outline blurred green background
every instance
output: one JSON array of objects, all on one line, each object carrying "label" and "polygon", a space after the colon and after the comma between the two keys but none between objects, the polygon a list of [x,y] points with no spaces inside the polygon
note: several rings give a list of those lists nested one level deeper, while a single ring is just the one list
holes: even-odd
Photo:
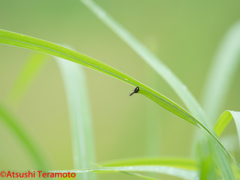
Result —
[{"label": "blurred green background", "polygon": [[[231,0],[189,1],[190,0],[175,1],[171,0],[167,1],[157,0],[144,1],[134,0],[129,1],[125,0],[120,1],[98,0],[96,2],[133,34],[164,62],[183,82],[195,96],[199,100],[208,71],[218,46],[227,30],[240,18],[240,2]],[[97,162],[123,158],[154,155],[163,156],[192,156],[192,143],[196,128],[185,121],[164,110],[140,95],[129,96],[133,88],[117,80],[89,69],[83,68],[86,70],[94,128],[97,153]],[[112,66],[157,90],[182,106],[185,107],[178,97],[166,83],[137,55],[131,49],[97,18],[78,0],[42,0],[38,1],[18,0],[0,0],[0,28],[24,34],[60,44],[68,44],[78,51]],[[21,70],[29,57],[34,53],[28,50],[0,44],[0,81],[1,85],[0,92],[0,100],[6,104],[32,134],[40,148],[45,154],[51,168],[56,170],[67,169],[73,169],[71,138],[67,105],[62,80],[56,63],[51,57],[34,80],[21,102],[16,105],[10,104],[6,98]],[[17,171],[35,169],[23,147],[1,121],[0,123],[0,170],[13,170]],[[240,86],[239,82],[240,72],[237,72],[227,103],[221,109],[240,110],[239,97]],[[139,179],[119,173],[99,175],[100,179]],[[156,148],[151,148],[146,140],[149,135],[149,129],[156,132],[153,143]],[[230,123],[224,134],[235,134],[236,132],[234,124]]]}]

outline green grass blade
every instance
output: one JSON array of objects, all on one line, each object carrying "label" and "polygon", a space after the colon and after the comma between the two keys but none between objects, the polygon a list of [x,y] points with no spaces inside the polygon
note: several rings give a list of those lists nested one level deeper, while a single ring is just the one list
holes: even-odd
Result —
[{"label": "green grass blade", "polygon": [[81,0],[97,17],[111,29],[138,54],[141,58],[161,76],[172,88],[186,105],[192,114],[202,122],[204,122],[204,115],[201,107],[197,101],[188,89],[171,71],[159,58],[152,53],[138,40],[120,24],[115,20],[92,0]]},{"label": "green grass blade", "polygon": [[[207,123],[205,115],[201,107],[195,98],[183,83],[161,62],[159,58],[153,54],[139,41],[129,32],[108,14],[92,0],[81,0],[97,17],[111,29],[136,52],[139,56],[143,58],[147,64],[148,64],[168,83],[181,99],[185,104],[193,115],[204,125],[208,128],[210,128]],[[223,176],[227,179],[233,179],[233,176],[230,163],[228,162],[227,158],[221,151],[218,146],[214,147],[214,148],[217,153],[212,154],[214,155],[218,154],[222,158],[216,157],[215,159],[219,161],[218,163],[221,167],[225,166],[226,167],[220,170],[223,172]],[[229,172],[225,174],[225,171]]]},{"label": "green grass blade", "polygon": [[209,117],[210,122],[214,123],[217,119],[218,114],[221,108],[221,105],[225,103],[227,93],[233,80],[234,75],[236,72],[239,61],[240,39],[240,22],[238,22],[228,31],[222,43],[219,48],[214,60],[205,84],[203,93],[202,98],[204,109]]},{"label": "green grass blade", "polygon": [[210,157],[212,156],[208,156],[207,158],[203,156],[204,158],[202,159],[204,159],[201,163],[200,169],[201,169],[200,173],[201,177],[200,175],[200,180],[206,180],[211,179],[216,180],[218,179],[216,175],[216,169],[212,167],[216,167],[217,166],[213,164],[214,162],[212,158]]},{"label": "green grass blade", "polygon": [[[128,172],[120,171],[120,173],[122,173],[133,176],[145,179],[152,180],[160,180],[158,179],[147,176],[142,175],[137,173]],[[71,179],[69,180],[74,180],[80,175],[76,175],[78,176],[74,178],[67,178],[69,177],[65,178],[61,178],[58,180],[64,180]],[[93,173],[88,173],[91,174]]]},{"label": "green grass blade", "polygon": [[22,69],[14,84],[12,89],[11,90],[8,95],[8,98],[11,103],[15,104],[21,100],[30,84],[33,80],[44,65],[46,64],[47,60],[47,55],[40,53],[38,53],[34,52],[28,60]]},{"label": "green grass blade", "polygon": [[[189,122],[190,123],[200,127],[220,146],[218,149],[222,149],[232,158],[240,170],[240,167],[238,163],[224,147],[219,141],[217,137],[206,127],[202,123],[181,107],[171,100],[159,93],[152,89],[129,76],[103,63],[92,58],[72,50],[56,44],[35,38],[28,36],[11,32],[10,31],[0,30],[0,43],[15,46],[29,49],[55,56],[72,61],[103,73],[111,76],[124,82],[136,87],[137,85],[140,89],[137,94],[142,94],[167,110]],[[224,158],[222,152],[217,152],[220,159]],[[228,161],[225,161],[225,170],[227,165]],[[230,174],[229,170],[227,170],[227,174]],[[228,179],[233,179],[232,177]]]},{"label": "green grass blade", "polygon": [[7,125],[8,128],[12,131],[25,147],[28,151],[31,156],[31,158],[33,162],[39,170],[46,171],[47,169],[47,165],[37,146],[34,142],[30,135],[31,134],[28,134],[26,129],[21,125],[19,120],[17,120],[1,103],[0,105],[0,121]]},{"label": "green grass blade", "polygon": [[[71,124],[71,129],[72,135],[74,167],[76,169],[80,169],[91,168],[95,162],[95,151],[93,133],[89,105],[87,89],[87,85],[83,68],[78,65],[78,64],[55,57],[56,61],[59,66],[62,76],[65,88],[70,116]],[[93,173],[89,174],[84,172],[82,176],[77,176],[77,180],[86,180],[90,179],[92,180],[96,179],[96,175]]]},{"label": "green grass blade", "polygon": [[136,173],[129,172],[121,171],[122,173],[134,176],[139,177],[144,179],[153,180],[160,180],[155,178],[154,178],[147,176],[146,176]]},{"label": "green grass blade", "polygon": [[53,172],[73,172],[77,173],[94,172],[123,172],[121,171],[130,172],[147,172],[156,173],[165,174],[177,177],[184,179],[191,180],[196,180],[200,177],[198,177],[198,172],[196,171],[183,169],[179,168],[164,166],[123,166],[119,167],[101,167],[89,169],[77,170],[73,170],[55,171],[50,171]]},{"label": "green grass blade", "polygon": [[211,121],[214,122],[217,120],[219,111],[220,111],[221,105],[225,103],[226,97],[231,85],[233,78],[236,73],[240,60],[239,56],[240,54],[240,22],[235,23],[226,34],[218,50],[214,60],[205,84],[203,93],[202,98],[204,109],[209,116]]},{"label": "green grass blade", "polygon": [[[145,128],[146,132],[145,139],[145,155],[149,157],[155,156],[159,156],[162,154],[163,146],[162,148],[164,136],[163,135],[163,128],[164,130],[163,121],[161,121],[165,118],[163,116],[162,110],[155,106],[151,101],[147,101],[146,104],[145,112],[146,116],[146,123]],[[146,82],[148,82],[150,87],[153,86],[161,88],[161,84],[159,82],[159,75],[155,73],[152,69],[152,68],[147,67],[146,66],[144,75],[145,73]],[[144,41],[151,52],[157,52],[158,42],[154,36],[148,36]]]},{"label": "green grass blade", "polygon": [[129,76],[103,63],[92,58],[72,50],[56,44],[35,38],[28,36],[15,33],[3,30],[0,30],[0,43],[29,49],[37,51],[58,57],[69,60],[76,63],[83,65],[87,67],[98,71],[111,76],[135,87],[138,86],[140,89],[137,94],[141,94],[147,97],[169,111],[184,119],[190,123],[196,125],[198,124],[198,120],[197,120],[185,110],[181,107],[166,97]]},{"label": "green grass blade", "polygon": [[221,136],[222,133],[231,120],[234,119],[236,126],[238,134],[239,142],[240,140],[240,112],[234,111],[230,111],[228,110],[224,112],[220,117],[217,122],[215,126],[215,131],[218,136]]},{"label": "green grass blade", "polygon": [[[146,127],[145,125],[146,132],[146,136],[145,134],[146,139],[146,143],[145,147],[146,152],[146,156],[152,157],[153,156],[160,156],[162,153],[162,149],[163,149],[162,145],[163,143],[164,137],[162,133],[164,129],[163,122],[162,120],[164,119],[163,115],[162,110],[157,107],[151,101],[147,101],[149,102],[146,102],[146,106],[145,110],[146,116]],[[158,82],[158,75],[154,74],[154,72],[150,69],[148,67],[147,76],[147,81],[150,80],[151,84],[151,85],[159,83]]]},{"label": "green grass blade", "polygon": [[163,166],[167,166],[185,169],[192,170],[197,170],[197,163],[196,161],[192,159],[182,158],[168,158],[164,157],[160,158],[159,157],[155,157],[153,158],[135,158],[127,159],[115,160],[106,162],[98,163],[102,166],[108,166],[106,167],[116,166],[136,166],[154,165]]},{"label": "green grass blade", "polygon": [[[206,180],[210,179],[213,180],[217,180],[218,178],[216,162],[214,160],[214,156],[211,155],[215,153],[210,151],[213,151],[212,144],[208,139],[203,139],[197,146],[197,156],[199,168],[200,180]],[[213,145],[214,147],[214,144]]]}]

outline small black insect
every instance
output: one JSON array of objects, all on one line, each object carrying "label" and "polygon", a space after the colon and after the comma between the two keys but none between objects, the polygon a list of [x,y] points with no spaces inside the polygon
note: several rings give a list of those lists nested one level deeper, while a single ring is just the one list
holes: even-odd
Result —
[{"label": "small black insect", "polygon": [[134,93],[138,93],[139,91],[139,87],[138,86],[133,90],[135,91],[130,94],[131,97]]}]

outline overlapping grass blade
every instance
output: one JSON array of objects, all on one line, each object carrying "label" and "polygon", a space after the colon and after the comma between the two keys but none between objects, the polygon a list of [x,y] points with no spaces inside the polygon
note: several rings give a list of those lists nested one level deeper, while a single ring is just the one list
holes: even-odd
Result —
[{"label": "overlapping grass blade", "polygon": [[192,170],[196,170],[198,169],[197,165],[198,166],[197,162],[193,159],[185,158],[173,158],[159,157],[156,157],[152,158],[134,158],[128,159],[114,160],[106,162],[99,163],[101,166],[106,167],[104,166],[108,167],[117,166],[117,167],[122,166],[137,166],[154,165],[163,166],[167,166],[185,169]]},{"label": "overlapping grass blade", "polygon": [[50,171],[53,172],[73,172],[77,173],[94,172],[123,172],[121,171],[130,172],[147,172],[156,173],[165,174],[177,177],[188,180],[198,180],[198,172],[193,170],[188,170],[179,168],[164,166],[152,166],[148,165],[150,166],[130,166],[112,167],[101,167],[89,169],[77,170],[73,170],[55,171]]},{"label": "overlapping grass blade", "polygon": [[21,100],[30,84],[33,80],[37,74],[46,63],[47,61],[47,55],[40,53],[38,53],[34,52],[28,60],[22,69],[13,86],[8,95],[8,100],[14,104],[20,101]]},{"label": "overlapping grass blade", "polygon": [[192,114],[197,118],[203,123],[205,123],[204,120],[205,119],[202,111],[200,106],[197,101],[188,89],[159,58],[149,51],[143,44],[121,25],[107,13],[93,1],[91,0],[81,0],[97,17],[111,29],[139,55],[142,59],[162,77],[172,88],[186,105]]},{"label": "overlapping grass blade", "polygon": [[[55,57],[56,61],[59,66],[62,76],[65,88],[68,103],[69,115],[70,115],[71,127],[72,136],[74,168],[79,169],[91,168],[95,162],[95,151],[93,133],[89,107],[89,103],[87,89],[87,85],[83,68],[79,66],[80,65],[60,58]],[[78,175],[77,178],[79,180],[92,180],[96,179],[95,173],[83,173],[83,176]]]},{"label": "overlapping grass blade", "polygon": [[237,136],[234,134],[228,134],[230,135],[225,135],[220,138],[220,140],[226,149],[228,149],[229,152],[233,152],[238,150],[239,148],[238,143],[239,145],[238,141],[239,142],[238,136]]},{"label": "overlapping grass blade", "polygon": [[[183,83],[161,62],[159,58],[153,54],[139,41],[129,32],[108,14],[92,0],[82,0],[83,3],[101,20],[135,51],[138,55],[144,59],[146,63],[150,65],[172,88],[186,105],[192,114],[204,125],[208,128],[213,128],[210,126],[208,126],[208,122],[203,111],[201,107],[194,97]],[[230,163],[225,155],[221,151],[218,146],[214,147],[216,153],[213,154],[213,156],[219,156],[214,159],[217,160],[222,173],[225,179],[234,179]],[[210,141],[214,144],[211,140]]]},{"label": "overlapping grass blade", "polygon": [[[146,124],[145,128],[146,132],[145,138],[146,136],[146,146],[145,144],[146,156],[152,157],[150,156],[159,156],[162,154],[163,146],[162,147],[163,143],[164,137],[162,133],[164,128],[162,119],[163,120],[164,119],[163,110],[156,107],[151,101],[147,101],[149,102],[146,102],[145,115],[146,113]],[[158,82],[158,75],[154,74],[154,72],[150,69],[148,69],[147,74],[147,80],[149,80],[151,81],[151,85],[159,83]]]},{"label": "overlapping grass blade", "polygon": [[16,136],[18,138],[29,153],[31,157],[32,162],[35,164],[38,169],[39,170],[46,171],[47,169],[47,164],[44,159],[44,158],[38,148],[37,144],[33,143],[35,142],[31,137],[31,136],[25,128],[21,125],[19,120],[14,117],[13,116],[6,108],[3,104],[0,104],[0,121],[7,125],[7,126]]},{"label": "overlapping grass blade", "polygon": [[210,120],[214,123],[217,119],[219,115],[219,111],[221,107],[221,105],[225,103],[226,97],[232,83],[233,79],[238,67],[240,60],[239,56],[240,54],[240,22],[235,23],[226,34],[218,50],[214,60],[205,84],[203,93],[202,98],[204,109],[210,118]]},{"label": "overlapping grass blade", "polygon": [[208,152],[213,150],[211,142],[210,144],[208,140],[207,142],[203,140],[202,142],[201,140],[199,144],[197,144],[197,155],[196,153],[198,160],[199,170],[200,180],[206,180],[210,179],[212,180],[216,180],[218,179],[217,168],[216,164],[214,160],[214,156],[211,155],[215,152]]},{"label": "overlapping grass blade", "polygon": [[92,58],[72,50],[59,45],[42,40],[28,36],[15,33],[3,30],[0,30],[0,43],[6,44],[10,45],[29,49],[66,59],[71,61],[85,66],[111,76],[131,85],[135,87],[139,86],[140,89],[138,93],[144,95],[158,104],[169,111],[184,119],[190,123],[196,125],[200,123],[194,117],[181,107],[166,97],[129,76],[103,63]]},{"label": "overlapping grass blade", "polygon": [[[73,136],[72,134],[73,141],[74,157],[73,157],[75,169],[80,169],[93,167],[93,165],[95,162],[95,156],[93,138],[93,134],[90,115],[87,96],[88,97],[86,88],[85,75],[82,68],[78,64],[55,57],[58,64],[62,74],[68,99],[68,105],[70,113],[72,128]],[[9,96],[13,101],[19,100],[24,94],[37,73],[45,63],[47,55],[41,53],[37,53],[33,52],[35,53],[29,59],[23,69],[20,73],[13,87],[12,91],[10,91]],[[86,174],[86,173],[82,176],[78,176],[77,179],[96,179],[95,174]]]},{"label": "overlapping grass blade", "polygon": [[230,111],[228,110],[224,112],[220,117],[217,122],[215,126],[215,131],[218,136],[220,136],[226,127],[232,119],[234,119],[236,126],[238,134],[239,140],[240,142],[240,112],[234,111]]},{"label": "overlapping grass blade", "polygon": [[[72,61],[103,73],[111,76],[124,82],[136,87],[137,85],[140,89],[137,94],[142,94],[167,110],[180,117],[192,124],[193,124],[207,132],[210,137],[213,138],[217,146],[218,144],[222,150],[224,150],[233,160],[240,170],[240,167],[238,163],[231,154],[227,151],[214,134],[198,120],[185,110],[174,102],[169,99],[161,94],[152,89],[129,76],[103,63],[92,58],[72,50],[53,43],[42,40],[28,36],[7,31],[3,30],[0,30],[0,43],[15,46],[29,49],[55,56]],[[228,169],[226,172],[229,176],[227,179],[233,179],[230,171]],[[225,171],[227,166],[228,161],[225,161],[224,167]],[[218,157],[222,159],[222,153],[218,152]]]}]

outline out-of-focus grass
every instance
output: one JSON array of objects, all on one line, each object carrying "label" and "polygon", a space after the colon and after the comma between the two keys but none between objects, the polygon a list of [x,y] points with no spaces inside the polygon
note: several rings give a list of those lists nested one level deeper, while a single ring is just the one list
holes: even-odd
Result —
[{"label": "out-of-focus grass", "polygon": [[219,111],[225,103],[231,86],[235,75],[239,65],[240,59],[240,22],[236,22],[228,31],[225,36],[218,50],[215,58],[213,62],[207,78],[203,93],[202,98],[204,109],[208,115],[210,120],[212,123],[216,122],[219,115]]},{"label": "out-of-focus grass", "polygon": [[[209,124],[201,107],[198,103],[194,97],[187,88],[158,58],[153,54],[141,43],[122,26],[93,1],[91,0],[82,0],[83,3],[101,20],[108,26],[121,38],[140,56],[145,60],[147,64],[151,66],[159,75],[163,77],[165,81],[169,84],[187,106],[192,114],[199,119],[201,123],[202,123],[207,127],[211,129],[213,128]],[[215,155],[214,151],[216,151],[218,155],[215,159],[218,163],[222,173],[223,173],[224,178],[228,178],[232,179],[233,177],[231,166],[223,152],[218,148],[220,147],[215,147],[214,143],[210,137],[209,141],[210,145],[214,150],[209,152],[214,156]]]},{"label": "out-of-focus grass", "polygon": [[19,120],[14,117],[13,117],[12,113],[7,110],[1,103],[0,105],[0,119],[8,128],[25,147],[25,148],[29,155],[35,165],[35,167],[39,169],[39,170],[46,171],[48,167],[45,157],[43,156],[41,151],[40,151],[38,146],[35,142],[31,137],[31,134],[24,128],[23,124]]},{"label": "out-of-focus grass", "polygon": [[46,63],[47,61],[47,55],[40,53],[33,53],[24,66],[24,67],[17,78],[15,83],[8,95],[8,98],[11,103],[15,104],[19,102],[21,102],[20,101],[26,92],[28,87],[30,84],[34,79],[37,74]]},{"label": "out-of-focus grass", "polygon": [[191,170],[197,170],[197,163],[194,159],[180,158],[171,158],[163,157],[161,158],[157,157],[154,157],[150,158],[138,158],[128,159],[116,160],[107,162],[99,163],[103,166],[108,166],[106,167],[115,166],[125,166],[140,165],[150,165],[167,166],[174,167]]},{"label": "out-of-focus grass", "polygon": [[[84,169],[93,167],[96,162],[95,155],[94,134],[90,115],[89,102],[88,98],[87,87],[84,71],[82,67],[75,63],[59,58],[55,58],[58,65],[61,71],[62,76],[65,88],[67,99],[68,101],[69,115],[71,123],[72,140],[73,146],[73,153],[74,169]],[[83,173],[82,176],[78,174],[77,179],[79,180],[83,179],[84,180],[95,180],[96,178],[95,173]]]},{"label": "out-of-focus grass", "polygon": [[[215,88],[210,88],[210,91],[207,93],[213,93],[214,96],[209,96],[212,98],[218,99],[215,101],[211,101],[212,102],[221,101],[222,103],[215,104],[212,106],[213,105],[207,104],[213,108],[213,110],[215,105],[215,110],[216,110],[214,114],[216,114],[213,116],[217,117],[219,112],[218,110],[220,105],[223,106],[224,104],[223,98],[227,96],[219,96],[219,94],[224,93],[224,91],[227,92],[227,90],[225,89],[229,88],[229,84],[232,80],[234,75],[234,71],[231,70],[232,68],[236,70],[236,66],[237,62],[235,58],[234,62],[234,63],[229,63],[225,62],[225,66],[226,67],[222,66],[222,70],[221,69],[219,69],[216,71],[221,73],[224,69],[224,72],[226,71],[230,72],[231,75],[229,76],[228,77],[231,77],[227,83],[224,82],[224,78],[220,78],[221,75],[224,75],[222,76],[227,77],[226,75],[227,74],[223,73],[219,76],[215,76],[215,78],[211,79],[214,81],[212,81],[213,83],[210,82],[211,85],[214,85],[216,79],[218,79],[219,80],[221,85],[223,88],[224,89],[220,88],[222,90],[219,90],[215,85]],[[208,170],[210,164],[214,166],[212,158],[211,160],[212,156],[210,159],[208,158],[209,156],[206,157],[199,155],[200,159],[200,165],[201,171],[199,172],[204,173],[201,176],[202,179],[209,177],[216,179],[220,177],[215,177],[208,174],[207,173],[209,172],[209,168]],[[196,74],[193,73],[195,69],[197,73],[201,71],[197,71],[195,67],[194,69],[194,65],[195,65],[199,64],[196,62],[195,64],[191,64],[191,63],[188,65],[184,64],[187,66],[184,68],[189,70],[186,71],[186,74],[189,73],[188,76],[203,76],[204,74],[204,72],[203,72]],[[203,40],[201,41],[202,36],[198,38],[199,41],[194,41],[197,42],[195,45],[191,45],[192,47],[188,49],[188,51],[189,53],[182,53],[184,57],[185,59],[185,55],[186,55],[186,59],[193,56],[189,55],[190,54],[191,50],[202,46],[198,44],[200,44],[204,41],[204,38],[202,38]],[[172,44],[171,47],[173,47],[173,51],[169,54],[173,54],[172,56],[176,58],[174,59],[178,59],[179,53],[180,52],[176,51],[176,47],[174,51],[174,46],[175,46],[172,40],[170,38],[169,40],[169,45],[170,43]],[[220,121],[217,123],[220,124],[224,125],[220,127],[226,127],[227,121],[228,123],[231,119],[231,116],[229,116],[225,119],[220,118]],[[187,35],[189,35],[189,39],[191,39],[192,35],[191,34],[192,31],[191,30],[187,30],[189,29],[183,25],[180,26],[185,28],[183,28]],[[172,13],[171,15],[171,10],[170,8],[166,11],[169,11],[169,16],[167,16],[167,22],[171,23]],[[223,27],[220,27],[218,32],[214,33],[213,39],[214,39],[214,37],[216,42],[216,37],[219,35],[219,32],[223,33],[223,29],[220,29]],[[228,59],[230,57],[236,57],[237,51],[235,51],[236,53],[235,55],[230,53],[230,54],[227,55],[225,54],[227,58],[225,59]],[[207,47],[210,47],[209,50],[214,46],[213,41],[209,40],[208,42],[209,46]],[[176,66],[180,68],[179,63],[182,59],[183,59],[183,57],[179,57],[179,62],[174,61],[174,63],[176,62]],[[196,88],[200,86],[197,80],[196,83],[191,86],[196,86],[195,90],[192,92],[196,92]],[[177,6],[180,8],[175,8],[173,9],[178,10],[183,9],[181,8],[185,6],[182,4],[177,4],[181,6]],[[196,29],[200,27],[195,23],[195,25],[193,25],[194,23],[195,22],[189,24],[191,24],[191,27],[195,28],[196,26]],[[229,48],[225,46],[226,48],[227,49],[223,48],[221,49],[220,53],[224,54],[224,50],[226,50]],[[214,18],[213,16],[209,16],[209,13],[206,13],[206,17],[205,18],[208,16],[212,18],[207,18],[210,23],[209,19]],[[166,59],[166,56],[167,52],[166,54],[164,51],[163,56],[163,57],[165,56],[165,58],[162,59],[168,60],[171,60],[171,58]],[[189,43],[189,40],[183,37],[185,44]],[[186,13],[180,13],[179,11],[179,16],[183,16],[188,14],[184,11]],[[172,37],[173,40],[174,38],[182,36],[181,35],[179,32],[180,36],[177,33],[177,35]],[[206,52],[204,50],[199,50],[199,52],[201,51],[201,54],[206,54]],[[194,21],[200,24],[200,26],[202,25],[201,22],[197,21],[199,20],[199,18]],[[170,147],[170,144],[167,137],[166,139],[165,137],[165,143],[166,141],[169,143],[167,143]],[[177,69],[174,67],[175,68],[174,72],[178,75],[180,71],[175,71]],[[166,61],[165,60],[166,64],[171,65],[170,61]],[[221,7],[223,3],[224,2],[219,2],[219,7]],[[199,56],[199,59],[203,58],[207,56],[207,55],[202,55],[201,58]],[[175,136],[176,138],[178,137],[174,134],[176,133],[171,132],[172,136]],[[195,3],[199,5],[199,9],[201,9],[201,3]],[[178,148],[174,148],[176,149],[180,149],[177,151],[180,151],[181,147],[179,144]],[[192,7],[188,9],[190,9],[193,8],[194,10],[193,5],[194,4],[193,2],[190,6]],[[94,91],[92,89],[91,91],[96,92],[97,92],[96,88],[94,88]],[[176,32],[180,29],[175,29],[172,31]],[[233,166],[234,173],[237,174],[238,170],[236,172]],[[140,17],[139,20],[134,21],[134,22],[143,20]],[[96,41],[97,39],[93,36],[92,38]],[[217,67],[219,66],[215,66],[217,63],[214,66],[215,69],[219,68]],[[209,2],[209,7],[211,7],[211,2]],[[179,51],[183,50],[181,49],[183,48],[179,47]],[[192,68],[186,68],[188,66],[192,66]],[[90,50],[94,49],[92,45],[91,47]],[[165,147],[165,152],[168,148],[169,151],[169,148]],[[194,37],[198,37],[198,35],[197,33]],[[218,94],[218,97],[220,98],[216,98],[216,94]],[[218,118],[211,118],[209,119],[214,119],[216,120]],[[205,27],[213,27],[211,26],[202,26]],[[162,46],[164,45],[165,47],[166,43],[163,43]],[[216,91],[218,90],[218,91],[219,92],[215,94],[215,91]],[[100,2],[98,2],[104,4],[104,1]],[[206,145],[202,147],[208,148]],[[180,75],[178,78],[179,78],[184,75]],[[188,81],[185,77],[185,82]],[[202,153],[205,153],[204,148]],[[216,23],[218,21],[214,21],[215,25]],[[62,27],[65,29],[67,26]],[[206,30],[203,30],[207,32],[209,31],[205,29]],[[192,41],[196,40],[194,39],[196,38],[192,38],[193,39]],[[116,89],[114,92],[115,93],[117,93]],[[231,9],[231,12],[233,12],[233,9]],[[235,48],[237,47],[235,46],[231,46]],[[229,52],[233,52],[231,49]],[[211,100],[209,98],[208,100],[209,102]],[[123,138],[123,135],[121,135],[121,138]],[[159,17],[159,21],[161,18],[162,17]],[[64,22],[62,19],[61,20],[61,22]],[[227,21],[226,20],[222,20],[225,22]],[[213,14],[216,12],[214,11],[212,14]],[[190,62],[187,60],[186,60],[186,62]],[[237,84],[236,85],[235,83],[236,87],[238,87]],[[210,109],[206,109],[209,111],[210,111]],[[186,134],[186,132],[183,132],[182,130],[182,132]],[[199,14],[197,11],[196,14]],[[192,78],[187,78],[190,79],[194,79]],[[201,67],[199,66],[200,68],[198,69],[201,69]],[[196,80],[198,79],[200,78],[196,78]],[[165,88],[163,86],[163,88],[161,90]],[[221,122],[225,122],[223,123],[219,123]],[[133,132],[131,129],[131,133]],[[60,12],[63,14],[65,13]],[[145,13],[140,12],[143,14]],[[182,21],[178,21],[181,22],[182,24]],[[111,2],[108,3],[111,4]],[[231,4],[231,2],[228,3]],[[111,8],[110,11],[112,11]],[[192,10],[193,12],[195,11],[193,10]],[[196,18],[196,16],[193,17]],[[220,15],[219,18],[221,18]],[[120,17],[116,18],[119,19],[119,18]],[[109,35],[110,37],[112,36],[110,35]],[[76,42],[79,43],[79,42],[80,41]],[[208,53],[208,56],[210,51]],[[216,90],[214,90],[214,89],[218,89]],[[136,115],[133,116],[136,117]],[[210,143],[209,146],[211,146]],[[103,151],[100,152],[103,153]],[[215,8],[218,9],[220,8]],[[226,22],[225,24],[226,27]],[[85,27],[80,27],[83,28]],[[73,29],[75,28],[70,28]],[[91,35],[93,34],[92,32]],[[161,46],[160,49],[162,48]],[[128,8],[127,6],[126,8]],[[133,12],[132,10],[131,12]],[[204,19],[203,17],[202,19]],[[198,31],[200,32],[200,30]],[[95,30],[94,32],[96,32]],[[169,34],[171,34],[170,32]],[[201,33],[203,34],[205,33]],[[206,32],[205,34],[207,34]],[[218,35],[216,35],[217,33]],[[193,52],[192,54],[194,54]],[[181,54],[179,55],[181,56]],[[216,57],[218,57],[217,55]],[[141,74],[140,72],[139,74]],[[118,102],[117,100],[116,102]],[[133,142],[132,144],[134,144]],[[183,144],[182,142],[181,144]],[[184,144],[186,144],[185,142]],[[227,145],[226,147],[228,147]],[[81,12],[82,14],[82,11]],[[127,11],[126,12],[127,14]],[[147,18],[147,15],[146,16]],[[225,19],[225,16],[224,17]],[[227,20],[227,17],[226,18]],[[204,31],[201,31],[202,32]],[[171,49],[172,51],[172,48]],[[206,66],[206,63],[205,64]],[[231,68],[228,68],[229,67]],[[223,82],[225,83],[222,83]],[[208,144],[207,145],[208,147]],[[110,156],[111,158],[111,155]],[[204,161],[201,161],[202,160]],[[136,163],[137,165],[137,162]]]},{"label": "out-of-focus grass", "polygon": [[148,165],[150,166],[129,166],[111,167],[103,167],[88,169],[82,170],[78,170],[52,171],[53,172],[73,172],[77,173],[92,172],[123,172],[121,171],[130,172],[145,172],[158,173],[165,174],[178,177],[182,179],[191,180],[196,180],[198,179],[198,175],[196,171],[183,169],[179,168],[163,166],[159,166],[155,165],[156,166],[152,166]]},{"label": "out-of-focus grass", "polygon": [[[216,160],[219,166],[221,172],[224,178],[230,179],[234,179],[230,166],[226,165],[227,163],[229,163],[223,155],[223,150],[228,154],[237,166],[239,168],[240,168],[239,164],[235,159],[226,149],[212,132],[198,120],[181,107],[169,99],[157,92],[152,89],[121,72],[109,66],[94,59],[84,55],[63,47],[49,42],[23,35],[7,31],[1,30],[0,33],[0,41],[1,43],[19,47],[21,47],[42,52],[69,60],[86,66],[95,70],[99,71],[123,81],[132,85],[138,86],[134,91],[136,93],[141,94],[147,97],[155,102],[164,108],[178,116],[204,130],[205,134],[206,133],[218,143],[219,147],[216,148],[217,152]],[[210,147],[216,147],[212,146],[212,142],[211,141]],[[225,162],[225,164],[225,165],[221,164]],[[228,169],[225,168],[228,167]]]}]

